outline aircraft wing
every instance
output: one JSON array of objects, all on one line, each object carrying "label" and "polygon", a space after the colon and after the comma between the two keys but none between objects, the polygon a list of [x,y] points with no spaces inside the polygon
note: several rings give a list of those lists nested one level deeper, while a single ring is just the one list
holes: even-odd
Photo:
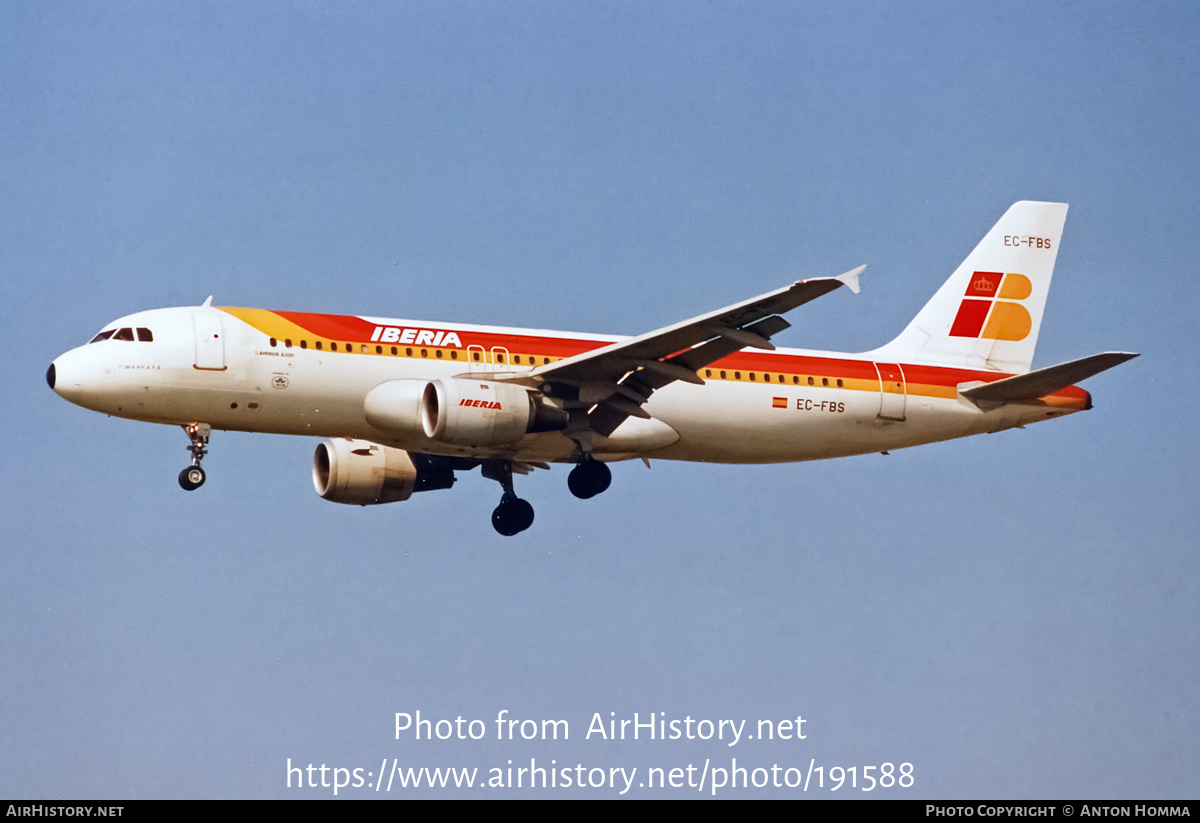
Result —
[{"label": "aircraft wing", "polygon": [[769,338],[791,325],[779,315],[845,285],[857,294],[859,290],[858,277],[865,265],[836,277],[808,279],[701,316],[534,369],[520,381],[543,384],[547,395],[560,401],[571,415],[573,429],[580,414],[586,414],[586,427],[602,435],[611,434],[628,416],[650,417],[641,407],[657,389],[677,380],[698,384],[705,382],[695,373],[701,368],[746,347],[775,349]]}]

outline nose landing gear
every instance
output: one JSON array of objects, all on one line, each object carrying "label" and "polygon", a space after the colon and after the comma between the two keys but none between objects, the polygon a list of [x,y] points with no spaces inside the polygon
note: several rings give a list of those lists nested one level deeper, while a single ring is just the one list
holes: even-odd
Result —
[{"label": "nose landing gear", "polygon": [[182,426],[192,443],[186,448],[192,453],[192,465],[182,470],[178,477],[179,486],[188,492],[194,490],[205,484],[206,475],[200,464],[202,459],[207,453],[207,446],[211,432],[210,424],[195,423]]}]

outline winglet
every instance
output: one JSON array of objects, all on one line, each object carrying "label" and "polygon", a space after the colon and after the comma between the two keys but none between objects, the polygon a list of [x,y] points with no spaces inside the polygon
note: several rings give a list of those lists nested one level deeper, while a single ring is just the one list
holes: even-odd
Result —
[{"label": "winglet", "polygon": [[852,292],[856,294],[860,293],[859,275],[865,270],[866,265],[862,265],[852,270],[846,272],[832,279],[842,283],[848,287]]}]

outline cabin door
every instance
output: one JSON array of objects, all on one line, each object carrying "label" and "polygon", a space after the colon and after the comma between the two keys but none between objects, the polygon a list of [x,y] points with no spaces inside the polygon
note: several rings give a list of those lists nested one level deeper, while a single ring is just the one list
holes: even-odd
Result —
[{"label": "cabin door", "polygon": [[202,308],[193,313],[193,320],[195,336],[195,368],[202,370],[225,370],[223,330],[220,311]]},{"label": "cabin door", "polygon": [[906,383],[904,374],[899,364],[875,363],[880,382],[881,404],[878,417],[888,420],[905,421],[906,405]]}]

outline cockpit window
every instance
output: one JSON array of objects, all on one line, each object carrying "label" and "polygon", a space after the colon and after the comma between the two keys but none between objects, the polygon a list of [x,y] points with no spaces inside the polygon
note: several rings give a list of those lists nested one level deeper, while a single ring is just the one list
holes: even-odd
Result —
[{"label": "cockpit window", "polygon": [[89,344],[111,339],[113,340],[128,341],[153,342],[153,333],[149,328],[139,327],[135,329],[130,328],[110,329],[102,331],[89,341]]}]

